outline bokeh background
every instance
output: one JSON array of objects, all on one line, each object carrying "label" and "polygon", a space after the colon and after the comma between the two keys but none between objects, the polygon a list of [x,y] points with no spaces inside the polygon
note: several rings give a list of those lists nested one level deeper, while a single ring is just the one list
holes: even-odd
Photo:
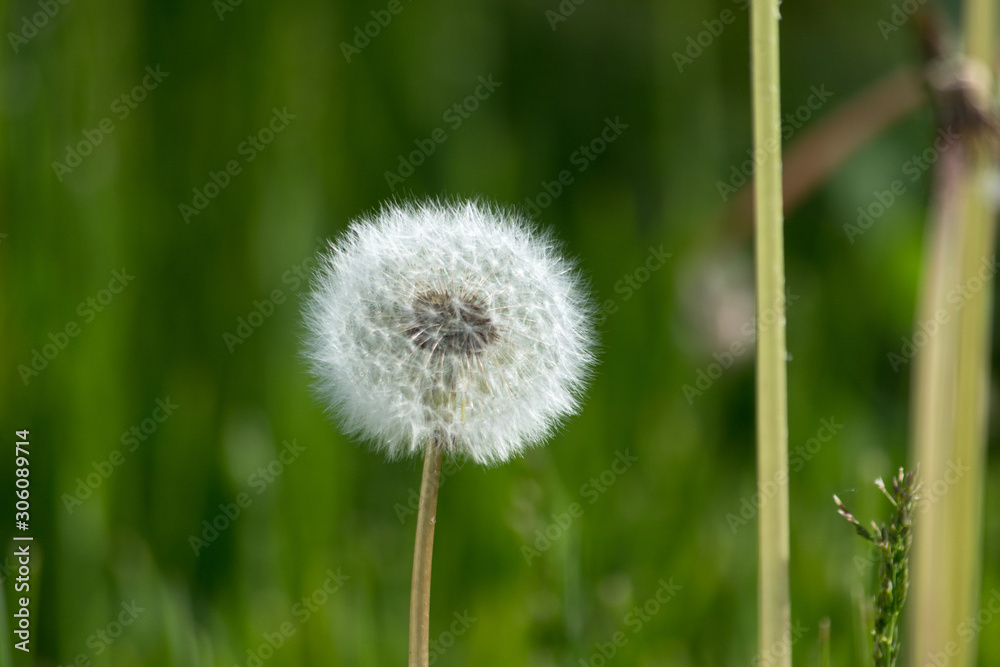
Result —
[{"label": "bokeh background", "polygon": [[[558,235],[583,268],[602,307],[600,365],[583,410],[546,446],[500,468],[447,468],[439,504],[431,628],[437,665],[750,665],[756,650],[756,562],[752,334],[752,252],[745,225],[720,194],[750,149],[748,14],[742,2],[375,0],[371,2],[3,2],[4,45],[0,49],[0,331],[0,421],[6,430],[0,481],[6,629],[12,614],[14,430],[31,429],[32,653],[11,652],[9,629],[0,636],[0,660],[18,665],[399,665],[405,660],[414,518],[408,508],[420,476],[419,461],[389,463],[342,437],[315,397],[301,355],[301,307],[316,250],[359,215],[394,197],[477,196],[521,206]],[[818,665],[819,623],[829,617],[834,665],[858,664],[855,591],[874,583],[863,543],[834,511],[836,492],[863,518],[885,518],[890,508],[871,483],[906,462],[910,364],[894,370],[887,359],[911,335],[931,174],[923,174],[858,238],[844,231],[935,137],[934,113],[924,104],[858,151],[787,215],[792,617],[795,664]],[[829,92],[788,135],[786,146],[873,81],[905,63],[921,64],[913,20],[886,34],[892,3],[855,1],[783,4],[783,111],[794,114],[818,88]],[[985,520],[983,600],[1000,588],[1000,469],[992,420]],[[979,665],[1000,665],[1000,620],[982,631]],[[656,271],[642,269],[654,251],[671,255]],[[619,475],[612,464],[625,453],[637,460]],[[583,514],[564,521],[574,502]]]}]

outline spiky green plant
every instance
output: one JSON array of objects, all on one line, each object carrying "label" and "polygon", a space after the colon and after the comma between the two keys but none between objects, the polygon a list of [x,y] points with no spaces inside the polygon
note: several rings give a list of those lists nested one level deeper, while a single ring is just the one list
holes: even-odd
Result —
[{"label": "spiky green plant", "polygon": [[870,530],[861,524],[837,496],[833,496],[839,513],[853,525],[860,536],[873,544],[878,551],[880,559],[879,572],[879,589],[874,598],[875,612],[873,658],[875,667],[894,667],[900,651],[899,618],[906,598],[909,581],[909,553],[912,541],[912,529],[919,488],[914,471],[907,473],[901,467],[898,473],[891,481],[891,490],[887,488],[882,479],[878,478],[875,483],[894,507],[894,512],[888,523],[877,524],[872,520]]}]

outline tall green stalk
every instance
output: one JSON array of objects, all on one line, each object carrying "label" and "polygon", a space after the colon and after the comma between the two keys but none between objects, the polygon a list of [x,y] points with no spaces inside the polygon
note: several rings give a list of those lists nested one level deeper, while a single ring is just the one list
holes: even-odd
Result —
[{"label": "tall green stalk", "polygon": [[[915,599],[911,664],[922,666],[929,656],[947,655],[950,666],[970,667],[976,663],[976,641],[958,634],[961,622],[978,611],[981,580],[982,541],[989,356],[996,212],[988,188],[988,176],[995,163],[996,125],[991,82],[996,42],[996,0],[968,0],[964,14],[963,110],[953,116],[964,123],[954,129],[963,137],[954,157],[945,156],[938,168],[952,171],[938,187],[938,199],[952,202],[938,211],[943,232],[936,235],[936,268],[931,271],[933,284],[925,284],[925,303],[941,300],[945,291],[960,298],[960,305],[942,304],[953,319],[929,345],[929,358],[920,362],[915,375],[916,413],[913,456],[925,472],[925,488],[932,488],[927,508],[918,519],[915,537]],[[940,414],[941,418],[928,421],[919,416],[924,409]]]},{"label": "tall green stalk", "polygon": [[776,483],[778,491],[759,511],[759,589],[758,593],[759,651],[762,665],[791,666],[790,629],[787,420],[787,396],[784,291],[782,180],[780,119],[779,16],[778,0],[753,0],[751,20],[751,50],[753,85],[754,150],[758,158],[755,175],[755,253],[757,320],[757,366],[756,370],[757,418],[757,488]]},{"label": "tall green stalk", "polygon": [[[992,272],[995,237],[995,209],[988,182],[994,162],[991,151],[987,150],[988,140],[974,145],[968,156],[965,201],[965,218],[962,226],[961,277],[970,299],[961,312],[958,354],[955,445],[956,459],[967,461],[971,471],[956,483],[952,564],[955,568],[954,607],[958,619],[974,615],[979,608],[982,553],[983,509],[986,466],[986,431],[993,282]],[[964,29],[966,55],[973,67],[985,68],[986,81],[992,79],[996,36],[996,0],[970,0],[965,14]],[[976,663],[976,642],[967,645],[956,664],[970,667]],[[985,105],[992,103],[992,88],[988,82],[982,92]]]},{"label": "tall green stalk", "polygon": [[[980,270],[989,265],[993,258],[994,230],[992,205],[987,199],[985,178],[986,170],[985,160],[978,155],[973,158],[966,186],[966,212],[962,248],[962,284],[968,287],[969,299],[961,314],[958,351],[956,410],[954,438],[955,460],[969,467],[969,471],[955,483],[950,545],[951,551],[950,565],[953,570],[952,604],[954,628],[966,617],[975,615],[979,609],[982,554],[984,483],[986,468],[986,429],[989,357],[988,343],[991,324],[992,279],[981,279]],[[953,664],[970,667],[976,663],[976,643],[969,641]],[[978,284],[983,285],[976,293],[971,288]]]},{"label": "tall green stalk", "polygon": [[[951,524],[951,493],[934,494],[935,482],[943,481],[949,459],[953,459],[952,436],[954,432],[958,327],[952,315],[938,330],[915,357],[912,369],[910,467],[919,469],[927,494],[920,504],[914,526],[913,588],[908,637],[911,665],[923,667],[926,654],[941,651],[947,640],[941,639],[951,616],[947,609],[951,583],[945,573],[952,571],[947,564],[950,545],[945,537]],[[917,307],[917,321],[922,322],[934,321],[938,313],[951,311],[946,295],[959,281],[958,253],[960,240],[956,221],[961,218],[963,207],[960,190],[964,169],[960,148],[942,153],[936,167],[935,180],[922,263],[923,270]]]}]

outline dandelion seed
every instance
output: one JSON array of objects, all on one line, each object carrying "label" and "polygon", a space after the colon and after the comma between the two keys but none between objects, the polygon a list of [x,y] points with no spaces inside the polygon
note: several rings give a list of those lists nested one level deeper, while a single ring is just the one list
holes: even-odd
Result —
[{"label": "dandelion seed", "polygon": [[535,232],[525,219],[511,211],[478,202],[444,203],[432,201],[415,204],[392,204],[354,222],[323,258],[306,312],[310,335],[308,351],[319,385],[345,432],[362,438],[392,459],[421,453],[428,441],[482,464],[497,464],[520,454],[526,447],[543,442],[566,417],[576,412],[593,360],[592,308],[573,264],[561,257],[551,235]]}]

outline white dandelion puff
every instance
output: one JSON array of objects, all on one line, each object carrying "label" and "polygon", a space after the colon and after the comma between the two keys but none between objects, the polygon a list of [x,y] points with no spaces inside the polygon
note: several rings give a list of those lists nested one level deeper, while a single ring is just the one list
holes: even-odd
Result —
[{"label": "white dandelion puff", "polygon": [[308,354],[321,389],[345,431],[367,441],[390,458],[419,454],[429,442],[483,464],[500,463],[545,440],[565,418],[576,412],[594,359],[593,308],[574,265],[562,257],[552,235],[537,232],[525,219],[514,212],[479,202],[445,203],[432,201],[385,205],[379,213],[357,219],[322,258],[305,314],[309,330]]}]

